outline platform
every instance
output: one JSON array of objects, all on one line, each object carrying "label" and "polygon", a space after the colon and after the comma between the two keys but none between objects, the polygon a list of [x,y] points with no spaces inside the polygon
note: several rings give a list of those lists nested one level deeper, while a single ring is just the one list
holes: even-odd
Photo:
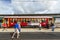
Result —
[{"label": "platform", "polygon": [[[52,32],[52,31],[51,27],[50,29],[42,28],[40,31],[39,28],[21,28],[21,32]],[[2,31],[3,29],[4,28],[0,28],[0,32],[10,32],[14,32],[14,28],[8,28],[7,31],[6,30]],[[54,32],[60,32],[60,28],[55,28]]]}]

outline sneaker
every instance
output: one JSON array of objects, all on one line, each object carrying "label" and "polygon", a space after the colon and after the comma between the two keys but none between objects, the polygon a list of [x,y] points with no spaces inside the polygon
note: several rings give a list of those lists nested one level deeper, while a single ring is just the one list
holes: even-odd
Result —
[{"label": "sneaker", "polygon": [[7,30],[6,29],[6,31],[7,31]]},{"label": "sneaker", "polygon": [[3,29],[2,31],[4,31]]},{"label": "sneaker", "polygon": [[17,39],[19,38],[18,36]]},{"label": "sneaker", "polygon": [[54,32],[53,30],[52,32]]},{"label": "sneaker", "polygon": [[12,39],[14,38],[13,36]]}]

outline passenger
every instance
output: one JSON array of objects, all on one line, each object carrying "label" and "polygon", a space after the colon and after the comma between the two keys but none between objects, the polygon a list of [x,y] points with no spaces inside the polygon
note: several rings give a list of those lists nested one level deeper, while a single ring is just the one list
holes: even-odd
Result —
[{"label": "passenger", "polygon": [[3,23],[2,24],[3,30],[2,31],[6,30],[7,32],[7,23],[5,22]]},{"label": "passenger", "polygon": [[54,31],[55,27],[56,27],[54,23],[51,22],[52,31]]},{"label": "passenger", "polygon": [[15,21],[15,25],[14,26],[15,30],[12,36],[13,39],[14,37],[17,32],[17,38],[19,38],[20,28],[20,24]]},{"label": "passenger", "polygon": [[46,26],[48,30],[49,28],[49,24],[47,22]]},{"label": "passenger", "polygon": [[0,28],[2,28],[2,23],[0,21]]},{"label": "passenger", "polygon": [[39,30],[41,30],[41,26],[42,27],[40,22],[39,26]]}]

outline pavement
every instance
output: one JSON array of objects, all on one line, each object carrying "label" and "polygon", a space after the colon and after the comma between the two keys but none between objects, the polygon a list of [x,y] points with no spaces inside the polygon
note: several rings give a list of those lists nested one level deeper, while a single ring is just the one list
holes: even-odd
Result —
[{"label": "pavement", "polygon": [[56,40],[60,40],[60,33],[58,32],[22,32],[20,33],[20,37],[17,39],[16,38],[16,34],[14,39],[11,38],[11,37],[13,33],[9,32],[1,32],[0,35],[0,40]]},{"label": "pavement", "polygon": [[3,29],[1,27],[0,32],[0,40],[56,40],[60,40],[60,28],[55,28],[55,31],[53,32],[52,33],[51,29],[42,28],[40,31],[39,28],[21,28],[21,30],[20,37],[17,39],[16,38],[16,34],[14,39],[11,38],[11,37],[14,31],[14,28],[8,28],[6,32],[6,30],[2,31]]},{"label": "pavement", "polygon": [[[21,32],[52,32],[52,31],[51,27],[50,29],[42,28],[40,31],[39,28],[21,28]],[[0,28],[0,32],[10,32],[14,32],[14,28],[7,28],[7,31],[6,30],[2,31],[3,29],[4,28]],[[60,28],[55,28],[54,32],[60,32]]]}]

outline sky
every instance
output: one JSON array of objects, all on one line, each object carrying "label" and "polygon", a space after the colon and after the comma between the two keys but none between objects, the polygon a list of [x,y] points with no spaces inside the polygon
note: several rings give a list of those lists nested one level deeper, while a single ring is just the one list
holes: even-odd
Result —
[{"label": "sky", "polygon": [[13,9],[11,4],[11,0],[0,0],[0,14],[13,14]]},{"label": "sky", "polygon": [[55,13],[59,14],[60,12],[60,0],[0,0],[0,14],[57,14]]}]

